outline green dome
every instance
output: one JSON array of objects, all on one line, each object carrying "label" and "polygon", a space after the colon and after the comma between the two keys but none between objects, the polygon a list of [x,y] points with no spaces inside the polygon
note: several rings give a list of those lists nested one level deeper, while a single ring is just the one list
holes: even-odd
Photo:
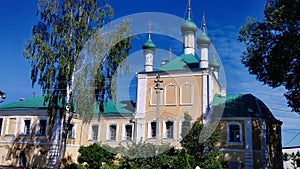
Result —
[{"label": "green dome", "polygon": [[214,56],[213,60],[209,63],[209,66],[214,68],[218,70],[221,66],[220,64]]},{"label": "green dome", "polygon": [[197,43],[199,46],[204,45],[209,48],[210,46],[210,42],[211,42],[209,37],[207,35],[205,31],[202,31],[201,35],[198,37],[197,42]]},{"label": "green dome", "polygon": [[150,38],[144,43],[144,46],[143,44],[142,49],[154,49],[157,47],[155,45]]},{"label": "green dome", "polygon": [[181,29],[181,31],[182,33],[192,31],[190,32],[196,33],[197,29],[197,27],[195,23],[190,19],[190,17],[182,24]]}]

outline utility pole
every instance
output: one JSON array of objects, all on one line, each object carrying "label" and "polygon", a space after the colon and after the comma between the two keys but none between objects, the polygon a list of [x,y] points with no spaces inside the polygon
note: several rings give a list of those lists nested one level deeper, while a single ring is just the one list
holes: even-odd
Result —
[{"label": "utility pole", "polygon": [[156,90],[157,99],[156,104],[156,155],[158,155],[158,148],[160,136],[159,137],[160,130],[159,126],[160,122],[160,112],[159,108],[160,104],[160,94],[162,89],[163,91],[163,89],[160,84],[164,81],[160,80],[160,75],[158,74],[157,73],[156,78],[154,81],[155,85],[154,89]]}]

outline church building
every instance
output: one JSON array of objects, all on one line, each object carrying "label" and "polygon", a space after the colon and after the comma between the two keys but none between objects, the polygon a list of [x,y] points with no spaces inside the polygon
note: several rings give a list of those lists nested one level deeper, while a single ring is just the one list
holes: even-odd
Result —
[{"label": "church building", "polygon": [[[208,35],[205,19],[199,29],[191,18],[189,5],[187,19],[178,28],[178,33],[182,33],[183,43],[183,54],[170,61],[165,61],[158,69],[154,69],[153,60],[156,56],[156,44],[151,38],[151,32],[148,33],[148,38],[141,47],[145,58],[144,71],[136,73],[137,83],[136,103],[133,107],[130,101],[112,102],[107,102],[101,116],[95,111],[95,117],[88,123],[83,123],[79,116],[73,118],[68,137],[67,143],[66,158],[77,161],[79,147],[96,143],[105,144],[115,147],[121,145],[125,146],[133,142],[141,142],[157,144],[168,143],[177,147],[182,137],[181,131],[184,119],[184,114],[189,114],[192,118],[192,123],[198,120],[204,125],[210,123],[212,113],[220,113],[218,125],[216,129],[222,135],[218,145],[222,154],[223,168],[243,168],[247,169],[262,168],[282,168],[281,135],[281,128],[282,122],[276,119],[268,108],[262,101],[251,94],[227,95],[225,87],[221,85],[219,78],[219,72],[222,67],[220,61]],[[43,166],[53,159],[53,145],[58,138],[52,135],[60,129],[54,127],[50,128],[48,124],[47,107],[44,103],[44,97],[36,97],[17,102],[0,105],[0,165],[27,166],[34,167]],[[195,52],[198,47],[199,54]]]}]

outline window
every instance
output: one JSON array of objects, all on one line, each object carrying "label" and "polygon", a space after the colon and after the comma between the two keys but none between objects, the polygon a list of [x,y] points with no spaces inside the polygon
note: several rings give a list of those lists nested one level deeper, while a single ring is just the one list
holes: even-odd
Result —
[{"label": "window", "polygon": [[3,118],[0,118],[0,135],[2,135],[2,130],[3,122]]},{"label": "window", "polygon": [[171,121],[167,121],[166,124],[166,128],[167,138],[173,139],[175,137],[173,136],[174,130],[174,123]]},{"label": "window", "polygon": [[227,142],[230,143],[241,143],[242,141],[242,128],[241,123],[235,122],[229,122],[227,125]]},{"label": "window", "polygon": [[92,128],[92,139],[96,141],[98,140],[98,136],[99,126],[97,125],[93,125]]},{"label": "window", "polygon": [[24,135],[29,135],[30,131],[30,128],[31,120],[27,119],[25,120],[24,121],[24,125],[25,123],[24,130]]},{"label": "window", "polygon": [[31,118],[27,117],[26,117],[22,119],[21,122],[20,131],[20,135],[25,136],[29,136],[31,131]]},{"label": "window", "polygon": [[70,123],[72,124],[69,124],[68,130],[68,134],[67,138],[70,139],[74,139],[75,137],[75,129],[74,125],[75,127],[74,123]]},{"label": "window", "polygon": [[[151,88],[150,103],[150,105],[155,106],[153,105],[157,105],[157,94],[155,88],[154,90],[154,86],[152,87]],[[162,105],[163,97],[163,90],[161,90],[160,93],[159,104]]]},{"label": "window", "polygon": [[156,136],[156,122],[154,121],[155,122],[151,122],[151,138],[155,138]]},{"label": "window", "polygon": [[99,128],[99,124],[98,123],[94,123],[89,126],[89,131],[88,140],[93,141],[98,141],[99,139],[99,130],[100,132]]},{"label": "window", "polygon": [[165,96],[164,99],[165,97],[164,101],[165,105],[176,105],[177,101],[177,87],[173,84],[168,84],[165,88],[165,92],[164,94]]},{"label": "window", "polygon": [[180,104],[183,105],[189,105],[193,104],[193,89],[192,85],[187,82],[185,83],[182,85],[181,84],[180,91]]},{"label": "window", "polygon": [[125,132],[126,140],[132,140],[132,125],[126,125],[125,128]]},{"label": "window", "polygon": [[16,131],[17,127],[17,118],[11,117],[13,118],[9,118],[7,121],[6,136],[15,136]]},{"label": "window", "polygon": [[47,126],[47,120],[45,119],[40,119],[37,121],[36,128],[36,136],[46,136]]},{"label": "window", "polygon": [[110,125],[109,128],[110,136],[110,140],[115,141],[116,139],[116,134],[117,126],[115,125]]},{"label": "window", "polygon": [[166,139],[174,139],[174,130],[175,126],[174,128],[175,125],[174,120],[173,120],[169,118],[164,120],[163,121],[163,138]]}]

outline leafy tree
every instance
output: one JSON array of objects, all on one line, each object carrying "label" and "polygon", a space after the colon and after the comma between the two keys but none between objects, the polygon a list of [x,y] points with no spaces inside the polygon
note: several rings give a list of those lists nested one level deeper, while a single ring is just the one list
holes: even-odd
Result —
[{"label": "leafy tree", "polygon": [[[128,147],[121,152],[122,156],[119,168],[134,169],[151,169],[170,168],[175,168],[178,163],[178,152],[173,148],[172,148],[168,145],[161,145],[157,146],[149,143],[138,143]],[[158,150],[158,154],[156,156],[156,150]]]},{"label": "leafy tree", "polygon": [[[115,32],[104,38],[99,30],[103,25],[111,20],[113,13],[112,8],[106,3],[101,4],[95,0],[67,0],[63,1],[55,0],[39,0],[37,14],[40,20],[33,28],[31,38],[26,42],[24,50],[24,56],[31,64],[31,75],[32,85],[36,84],[40,85],[45,95],[45,102],[48,103],[49,117],[52,126],[55,122],[54,118],[59,117],[62,121],[60,144],[58,148],[59,152],[58,158],[54,167],[59,168],[65,152],[67,135],[71,120],[73,116],[73,101],[74,93],[79,96],[75,101],[76,105],[77,113],[93,112],[88,109],[95,99],[102,101],[113,96],[114,92],[108,86],[114,82],[114,78],[113,74],[117,66],[123,63],[122,61],[126,59],[128,51],[130,47],[130,38],[123,38],[129,28],[128,24],[122,24]],[[87,52],[94,56],[94,60],[88,66],[91,68],[83,68],[82,73],[75,77],[79,79],[87,78],[82,84],[74,79],[76,71],[79,65],[83,62],[83,57]],[[88,86],[93,88],[92,94],[81,92],[88,90]],[[86,101],[90,102],[89,107],[79,103],[86,103]],[[103,103],[99,103],[99,108],[103,111]],[[84,48],[87,43],[95,45],[88,45],[88,49]],[[72,91],[75,87],[75,83],[77,83],[76,92]],[[89,84],[87,80],[94,82]]]},{"label": "leafy tree", "polygon": [[[187,151],[187,152],[190,156],[190,161],[191,166],[197,165],[205,169],[215,169],[222,168],[221,163],[219,160],[220,153],[215,145],[219,138],[219,134],[216,132],[211,133],[208,126],[205,127],[209,129],[204,130],[203,126],[198,119],[196,122],[194,122],[193,126],[189,131],[187,135],[182,139],[181,144]],[[190,117],[187,113],[185,116],[185,120],[187,123],[190,119]],[[206,138],[208,139],[203,140],[201,139]]]},{"label": "leafy tree", "polygon": [[294,169],[297,169],[300,163],[300,152],[298,151],[295,153],[289,153],[291,154],[287,153],[284,153],[284,161],[288,161],[291,160],[291,165],[292,165]]},{"label": "leafy tree", "polygon": [[89,169],[99,169],[102,165],[103,164],[107,164],[109,165],[113,163],[114,158],[115,154],[110,151],[109,152],[110,148],[109,147],[105,147],[101,146],[98,144],[95,143],[86,147],[82,146],[79,149],[80,156],[78,157],[78,161],[80,164],[85,163],[87,163]]},{"label": "leafy tree", "polygon": [[246,22],[240,30],[238,40],[246,45],[246,50],[243,55],[242,62],[248,69],[250,73],[255,75],[258,80],[272,87],[284,86],[287,91],[284,95],[293,111],[300,112],[300,65],[300,0],[267,0],[264,12],[265,16],[264,20],[260,22],[252,18],[248,18]]}]

